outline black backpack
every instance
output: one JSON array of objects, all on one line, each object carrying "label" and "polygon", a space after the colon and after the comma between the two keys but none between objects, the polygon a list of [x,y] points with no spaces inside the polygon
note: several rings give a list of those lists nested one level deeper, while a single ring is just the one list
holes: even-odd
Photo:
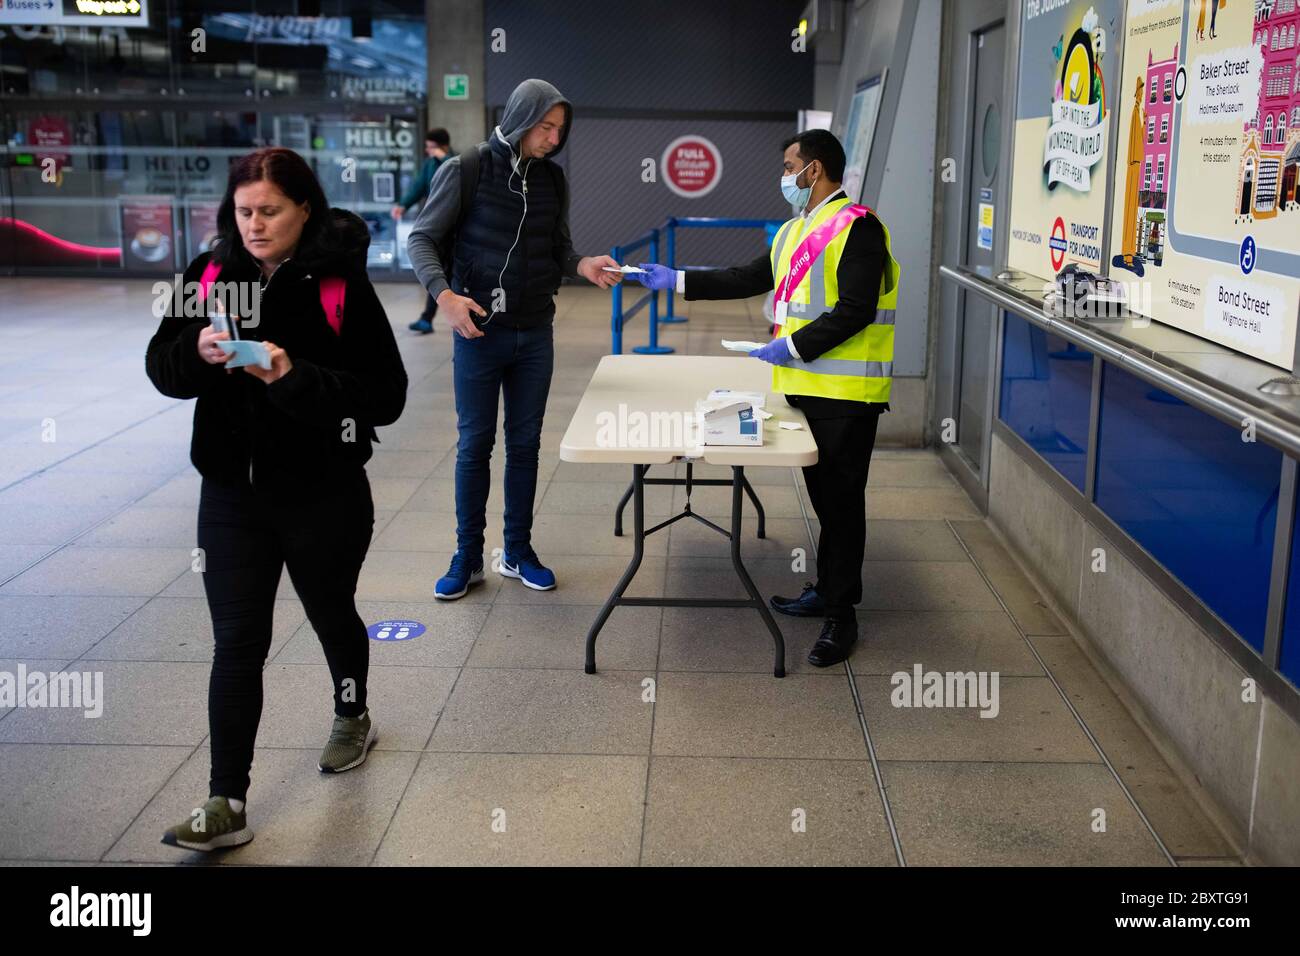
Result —
[{"label": "black backpack", "polygon": [[[482,158],[490,145],[485,141],[458,154],[460,161],[460,198],[459,209],[454,228],[447,233],[437,248],[438,255],[448,281],[451,279],[454,249],[457,236],[467,217],[479,182]],[[552,163],[555,185],[563,210],[565,201],[566,183],[562,172]]]}]

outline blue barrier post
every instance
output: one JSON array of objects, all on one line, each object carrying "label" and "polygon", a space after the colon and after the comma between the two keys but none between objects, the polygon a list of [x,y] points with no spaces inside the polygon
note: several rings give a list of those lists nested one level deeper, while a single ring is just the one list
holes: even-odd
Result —
[{"label": "blue barrier post", "polygon": [[[658,326],[660,322],[658,307],[659,295],[658,290],[654,290],[649,293],[649,316],[648,320],[650,333],[649,345],[633,347],[633,352],[640,354],[668,354],[676,351],[671,347],[658,345]],[[650,261],[658,261],[658,245],[659,229],[652,229],[650,233]]]},{"label": "blue barrier post", "polygon": [[[671,216],[665,223],[666,239],[666,265],[670,268],[675,269],[675,236],[677,219]],[[666,299],[666,311],[660,321],[670,324],[682,323],[688,320],[684,317],[679,317],[674,314],[675,294],[675,288],[671,287],[667,290]]]},{"label": "blue barrier post", "polygon": [[[611,354],[622,354],[622,327],[623,323],[622,306],[622,282],[613,287],[611,295],[612,310],[611,319]],[[621,261],[621,248],[616,246],[611,249],[610,256],[617,262]]]}]

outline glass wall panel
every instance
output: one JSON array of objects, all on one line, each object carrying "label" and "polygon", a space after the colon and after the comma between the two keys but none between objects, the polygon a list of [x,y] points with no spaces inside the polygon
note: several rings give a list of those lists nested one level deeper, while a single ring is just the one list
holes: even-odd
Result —
[{"label": "glass wall panel", "polygon": [[162,0],[151,5],[148,28],[0,27],[0,247],[0,272],[171,273],[205,247],[231,160],[263,145],[283,145],[301,152],[316,170],[332,203],[354,210],[372,225],[371,265],[381,271],[398,269],[396,225],[388,211],[422,163],[426,88],[425,5],[410,0],[394,3],[324,2],[317,16],[297,16],[299,5],[268,0]]},{"label": "glass wall panel", "polygon": [[1259,441],[1243,441],[1243,430],[1223,423],[1108,363],[1104,368],[1097,455],[1096,503],[1102,510],[1254,648],[1262,651],[1280,481],[1281,453]]},{"label": "glass wall panel", "polygon": [[1085,483],[1092,368],[1092,353],[1083,350],[1011,313],[1005,313],[999,417],[1082,493],[1085,489]]}]

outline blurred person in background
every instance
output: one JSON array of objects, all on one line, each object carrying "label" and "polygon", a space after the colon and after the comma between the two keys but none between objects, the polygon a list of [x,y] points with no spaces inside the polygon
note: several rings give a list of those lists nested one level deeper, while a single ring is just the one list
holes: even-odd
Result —
[{"label": "blurred person in background", "polygon": [[[406,211],[424,201],[438,167],[449,157],[451,150],[449,132],[443,128],[432,128],[427,133],[425,140],[425,160],[418,174],[399,201],[391,210],[393,219],[400,221]],[[428,335],[434,331],[432,321],[438,308],[433,295],[427,295],[425,308],[418,318],[407,327],[413,331]]]}]

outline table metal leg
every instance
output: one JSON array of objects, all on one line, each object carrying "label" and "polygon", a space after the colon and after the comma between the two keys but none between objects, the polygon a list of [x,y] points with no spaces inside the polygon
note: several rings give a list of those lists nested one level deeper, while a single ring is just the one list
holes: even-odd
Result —
[{"label": "table metal leg", "polygon": [[761,539],[765,539],[765,513],[762,505],[750,483],[747,478],[742,478],[744,489],[756,509],[758,522],[757,527],[757,538]]},{"label": "table metal leg", "polygon": [[[633,500],[634,516],[634,551],[630,562],[615,588],[603,606],[588,632],[586,646],[585,673],[596,674],[595,647],[598,634],[635,575],[642,561],[644,552],[644,491],[643,476],[648,466],[633,464],[633,480],[629,492]],[[619,511],[619,521],[621,522],[622,502]],[[624,503],[628,500],[625,494]]]},{"label": "table metal leg", "polygon": [[[646,479],[650,465],[634,464],[631,483],[616,511],[615,534],[621,536],[623,511],[630,498],[633,504],[635,541],[632,558],[613,591],[600,610],[587,635],[585,669],[586,674],[596,674],[595,646],[600,631],[616,606],[753,608],[759,612],[774,641],[775,658],[773,672],[776,678],[785,677],[785,647],[781,632],[743,564],[740,553],[743,497],[748,494],[758,511],[759,538],[764,537],[764,512],[741,467],[733,467],[733,479],[694,479],[692,465],[688,462],[687,479]],[[639,569],[644,556],[644,544],[646,536],[686,518],[692,518],[730,539],[733,567],[749,595],[748,599],[715,598],[625,598],[624,594]],[[730,484],[732,489],[732,517],[730,533],[692,511],[689,505],[689,493],[694,484],[723,485]],[[685,485],[688,491],[688,504],[683,512],[646,529],[644,491],[646,484]]]},{"label": "table metal leg", "polygon": [[[614,529],[614,535],[620,537],[623,535],[623,512],[633,493],[636,481],[635,477],[633,483],[629,484],[628,488],[622,496],[616,509]],[[633,465],[634,470],[640,466]]]},{"label": "table metal leg", "polygon": [[[709,479],[705,480],[693,479],[693,464],[687,461],[687,476],[685,480],[674,478],[648,479],[647,484],[684,485],[687,491],[688,512],[692,485],[726,485],[731,483],[725,479]],[[747,478],[743,482],[745,492],[755,507],[757,515],[757,538],[765,540],[765,511],[761,502]],[[633,485],[629,484],[615,509],[614,533],[615,537],[622,537],[624,529],[623,520],[625,508],[633,494]],[[649,464],[642,467],[648,472]]]},{"label": "table metal leg", "polygon": [[[785,675],[785,649],[783,637],[764,600],[757,590],[742,562],[740,552],[742,512],[742,491],[749,488],[743,472],[743,467],[733,465],[732,521],[730,541],[733,566],[773,637],[775,648],[774,676],[782,679]],[[760,524],[762,519],[760,506]]]}]

